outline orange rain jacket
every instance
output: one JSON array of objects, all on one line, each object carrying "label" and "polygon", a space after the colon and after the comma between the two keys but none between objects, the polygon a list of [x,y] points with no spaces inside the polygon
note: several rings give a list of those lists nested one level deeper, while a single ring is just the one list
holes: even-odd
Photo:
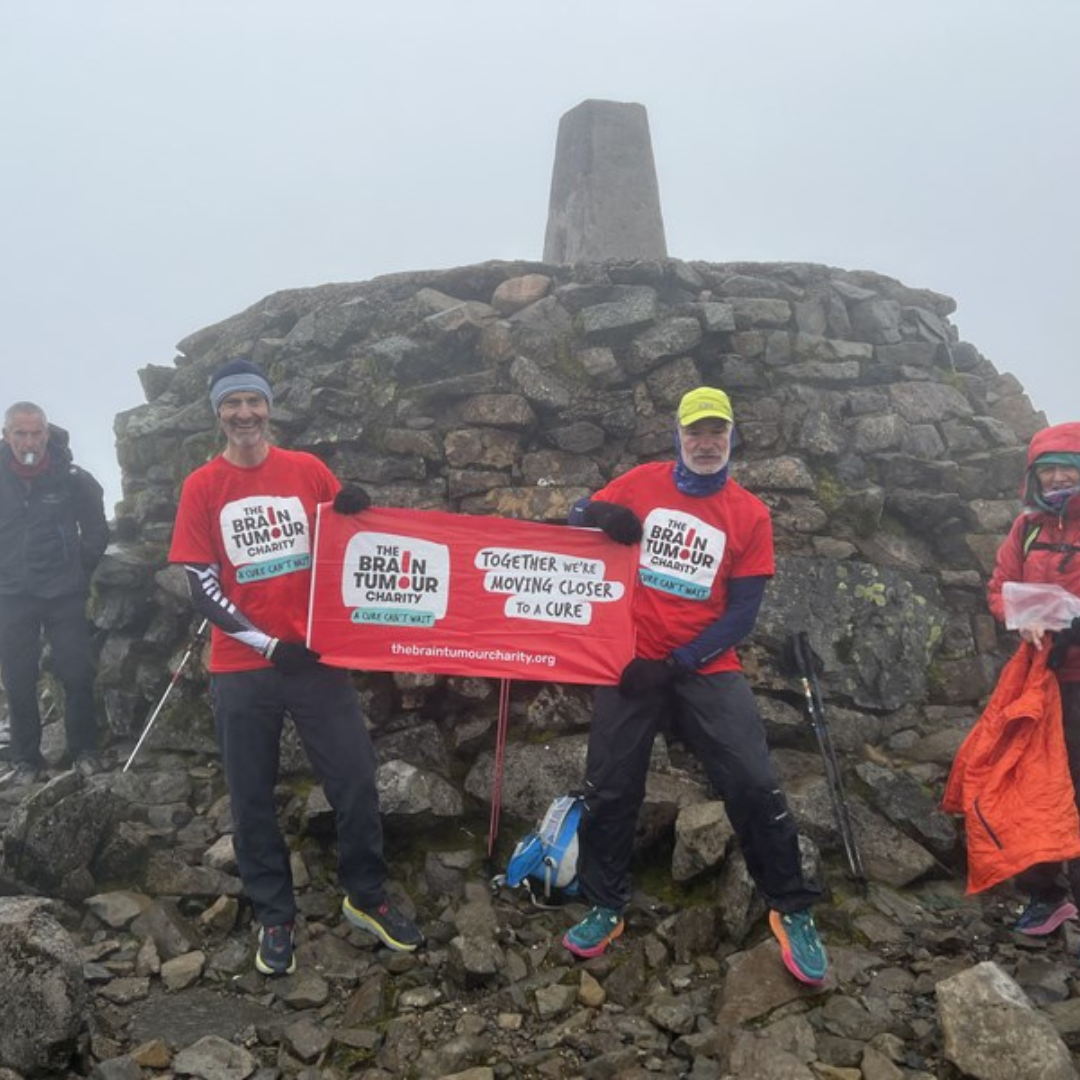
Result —
[{"label": "orange rain jacket", "polygon": [[1003,669],[987,707],[959,749],[948,780],[942,804],[944,811],[965,816],[968,858],[968,894],[976,894],[1038,863],[1057,862],[1080,857],[1080,824],[1063,733],[1060,688],[1054,673],[1045,667],[1049,649],[1038,650],[1024,642]]}]

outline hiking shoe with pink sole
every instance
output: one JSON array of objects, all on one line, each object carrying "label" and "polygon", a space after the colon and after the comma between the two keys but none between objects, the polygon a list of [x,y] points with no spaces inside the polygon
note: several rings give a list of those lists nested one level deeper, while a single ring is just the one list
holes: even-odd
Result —
[{"label": "hiking shoe with pink sole", "polygon": [[595,905],[583,919],[568,930],[563,939],[563,945],[577,957],[588,958],[602,954],[611,942],[623,932],[625,925],[619,910]]},{"label": "hiking shoe with pink sole", "polygon": [[812,914],[808,909],[791,913],[784,913],[774,910],[769,913],[770,926],[780,945],[782,959],[785,966],[798,980],[810,986],[822,986],[826,980],[828,964],[826,952],[818,934]]},{"label": "hiking shoe with pink sole", "polygon": [[1065,899],[1050,901],[1032,899],[1013,926],[1013,931],[1029,936],[1042,936],[1049,935],[1066,921],[1077,918],[1078,910],[1073,903]]}]

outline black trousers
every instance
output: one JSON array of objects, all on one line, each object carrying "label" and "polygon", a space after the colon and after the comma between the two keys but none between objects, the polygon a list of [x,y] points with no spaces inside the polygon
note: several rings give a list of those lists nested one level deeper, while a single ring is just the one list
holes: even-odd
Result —
[{"label": "black trousers", "polygon": [[[1056,903],[1064,899],[1070,890],[1075,901],[1080,902],[1080,860],[1072,860],[1064,864],[1065,876],[1062,876],[1063,863],[1041,863],[1030,867],[1017,876],[1016,880],[1019,887],[1033,899]],[[1061,691],[1064,734],[1075,799],[1080,809],[1080,683],[1061,683]]]},{"label": "black trousers", "polygon": [[354,902],[365,909],[383,903],[385,868],[382,851],[382,830],[375,776],[377,758],[363,720],[358,695],[347,671],[318,665],[296,674],[285,675],[272,668],[212,675],[211,692],[217,736],[223,759],[234,826],[234,845],[242,882],[260,923],[266,927],[295,921],[296,908],[288,849],[278,823],[274,795],[279,769],[281,733],[286,712],[291,716],[310,762],[336,815],[340,882]]},{"label": "black trousers", "polygon": [[786,913],[804,909],[820,897],[820,890],[802,877],[797,830],[770,760],[763,727],[748,682],[741,673],[729,672],[710,675],[697,675],[662,690],[629,698],[612,686],[597,689],[586,765],[586,808],[579,834],[579,875],[584,895],[592,904],[621,909],[631,898],[632,886],[629,871],[638,814],[644,799],[652,745],[664,719],[671,718],[675,733],[700,761],[714,790],[723,801],[752,878],[769,906]]},{"label": "black trousers", "polygon": [[49,599],[31,596],[0,596],[0,674],[7,697],[11,724],[11,747],[13,761],[41,764],[41,722],[38,694],[43,637],[48,640],[56,673],[64,689],[64,718],[68,750],[72,755],[94,750],[97,744],[97,729],[94,700],[95,673],[88,622],[86,616],[86,595],[82,592]]}]

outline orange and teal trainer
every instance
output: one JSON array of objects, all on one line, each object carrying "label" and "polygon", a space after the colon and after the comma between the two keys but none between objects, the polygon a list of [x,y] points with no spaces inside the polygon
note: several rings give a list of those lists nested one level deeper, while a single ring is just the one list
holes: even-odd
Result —
[{"label": "orange and teal trainer", "polygon": [[582,920],[568,930],[563,939],[563,945],[577,957],[588,958],[602,954],[610,943],[624,931],[625,923],[618,909],[599,906],[594,906]]},{"label": "orange and teal trainer", "polygon": [[783,963],[798,980],[810,986],[820,986],[825,982],[828,966],[827,956],[809,909],[789,913],[770,911],[769,918],[770,926],[780,945]]}]

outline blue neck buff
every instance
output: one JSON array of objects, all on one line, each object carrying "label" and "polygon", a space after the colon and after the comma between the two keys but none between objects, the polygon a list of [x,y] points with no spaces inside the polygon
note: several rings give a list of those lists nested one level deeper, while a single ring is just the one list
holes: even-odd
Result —
[{"label": "blue neck buff", "polygon": [[675,446],[677,459],[674,468],[674,481],[678,490],[682,493],[694,497],[704,497],[715,493],[723,488],[727,481],[730,461],[715,474],[703,475],[693,472],[686,464],[682,455],[680,438],[676,428],[675,437]]}]

